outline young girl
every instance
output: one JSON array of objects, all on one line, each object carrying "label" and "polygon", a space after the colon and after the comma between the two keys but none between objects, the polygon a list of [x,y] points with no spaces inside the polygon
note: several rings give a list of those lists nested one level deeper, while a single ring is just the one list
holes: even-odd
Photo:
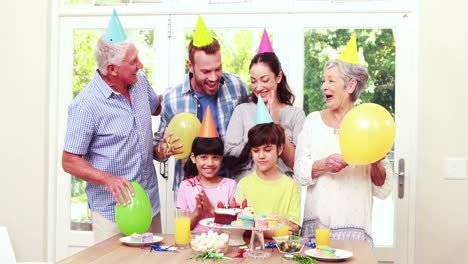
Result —
[{"label": "young girl", "polygon": [[218,203],[228,204],[234,196],[236,187],[236,183],[234,180],[222,177],[217,175],[222,163],[224,147],[222,141],[218,138],[212,138],[196,137],[192,145],[192,152],[184,168],[186,179],[180,185],[177,200],[176,207],[180,209],[191,211],[191,229],[194,231],[207,231],[207,228],[199,224],[200,220],[213,217],[215,208]]},{"label": "young girl", "polygon": [[[253,207],[255,214],[276,214],[287,219],[289,224],[289,233],[298,232],[300,225],[300,189],[293,179],[285,175],[277,166],[277,161],[284,148],[285,135],[284,130],[280,125],[272,123],[267,123],[263,124],[259,124],[250,129],[248,133],[248,144],[252,158],[256,166],[256,170],[251,174],[240,180],[236,194],[236,200],[241,201],[245,198],[247,199],[249,206]],[[266,232],[264,236],[271,237],[274,232]]]}]

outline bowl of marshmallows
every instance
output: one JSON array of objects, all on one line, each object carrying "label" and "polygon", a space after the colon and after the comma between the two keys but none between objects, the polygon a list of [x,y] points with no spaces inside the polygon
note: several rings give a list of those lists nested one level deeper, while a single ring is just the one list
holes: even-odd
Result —
[{"label": "bowl of marshmallows", "polygon": [[218,232],[210,230],[208,232],[194,233],[192,235],[190,244],[192,249],[195,254],[205,253],[213,249],[216,253],[226,253],[229,247],[228,244],[229,238],[229,234],[225,232]]}]

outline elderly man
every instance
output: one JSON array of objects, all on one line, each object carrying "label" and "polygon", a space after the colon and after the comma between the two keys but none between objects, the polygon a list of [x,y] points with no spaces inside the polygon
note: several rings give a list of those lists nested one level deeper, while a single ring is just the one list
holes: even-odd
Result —
[{"label": "elderly man", "polygon": [[107,33],[97,44],[95,51],[98,68],[92,80],[82,92],[77,96],[69,107],[68,116],[68,123],[62,160],[62,165],[65,171],[87,182],[86,191],[89,206],[92,212],[95,244],[119,232],[115,220],[115,204],[121,204],[126,205],[132,202],[129,192],[134,196],[134,191],[129,181],[134,181],[140,184],[149,196],[153,212],[153,217],[150,232],[161,233],[160,208],[157,177],[153,163],[153,142],[151,124],[151,115],[157,115],[160,111],[160,105],[159,98],[152,88],[144,75],[139,71],[143,66],[139,59],[135,45],[127,41],[123,29],[114,27],[121,27],[117,16],[114,11]]}]

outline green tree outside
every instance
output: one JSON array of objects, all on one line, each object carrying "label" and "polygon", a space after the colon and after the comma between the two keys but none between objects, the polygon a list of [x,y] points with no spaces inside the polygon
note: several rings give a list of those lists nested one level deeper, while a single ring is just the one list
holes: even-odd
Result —
[{"label": "green tree outside", "polygon": [[304,56],[305,61],[304,80],[304,111],[308,113],[326,108],[325,103],[321,89],[321,84],[323,71],[323,67],[328,60],[333,58],[337,58],[349,40],[353,32],[357,32],[357,41],[360,63],[368,67],[370,78],[367,86],[361,94],[357,103],[373,102],[384,107],[394,116],[395,96],[395,43],[393,33],[391,29],[357,29],[353,30],[345,29],[325,29],[323,30],[306,30],[304,36]]},{"label": "green tree outside", "polygon": [[[73,98],[75,98],[86,86],[92,79],[97,68],[94,51],[95,46],[103,32],[100,30],[74,30],[74,50],[73,59],[74,63],[73,72]],[[153,62],[156,56],[154,49],[154,30],[129,30],[127,33],[129,38],[135,43],[139,51],[139,56],[144,66],[143,71],[152,85],[153,79]],[[87,197],[85,192],[86,182],[74,176],[71,176],[71,201],[72,207],[75,206],[83,208],[87,203]],[[75,222],[89,222],[91,217],[89,210],[82,212],[81,216],[77,219],[71,219]]]}]

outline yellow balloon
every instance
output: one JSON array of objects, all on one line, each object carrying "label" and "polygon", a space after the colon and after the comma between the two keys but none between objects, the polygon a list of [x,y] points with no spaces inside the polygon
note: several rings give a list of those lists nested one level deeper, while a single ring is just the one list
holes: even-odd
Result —
[{"label": "yellow balloon", "polygon": [[344,161],[351,165],[361,165],[373,163],[381,159],[390,151],[394,141],[395,133],[395,127],[393,118],[389,112],[382,106],[372,103],[366,103],[355,107],[348,112],[341,123],[339,138],[342,155]]},{"label": "yellow balloon", "polygon": [[198,134],[201,126],[200,122],[194,114],[186,112],[184,112],[175,115],[170,121],[167,129],[169,132],[173,132],[171,138],[179,137],[179,140],[174,143],[175,145],[182,144],[182,149],[183,153],[174,155],[175,159],[182,159],[190,155],[193,141]]}]

